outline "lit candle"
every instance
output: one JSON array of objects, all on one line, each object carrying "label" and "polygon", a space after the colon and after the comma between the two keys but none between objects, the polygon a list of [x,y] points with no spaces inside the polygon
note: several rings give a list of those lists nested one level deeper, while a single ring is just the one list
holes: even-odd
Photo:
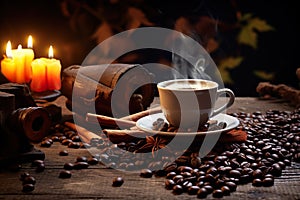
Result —
[{"label": "lit candle", "polygon": [[11,44],[10,40],[7,44],[6,56],[7,56],[1,63],[1,71],[8,80],[12,82],[21,83],[19,84],[28,83],[31,79],[31,63],[34,58],[34,53],[32,49],[32,40],[32,36],[29,36],[28,41],[28,49],[22,49],[22,45],[18,45],[18,49],[13,49],[11,48]]},{"label": "lit candle", "polygon": [[18,83],[23,84],[21,83],[26,83],[25,78],[25,54],[23,53],[22,46],[19,44],[17,49],[13,49],[12,52],[12,57],[14,61],[16,69],[15,73],[16,81],[14,82]]},{"label": "lit candle", "polygon": [[28,38],[27,49],[23,49],[23,53],[25,54],[24,72],[25,82],[28,83],[31,79],[32,74],[31,63],[33,61],[34,57],[34,52],[32,48],[33,46],[33,39],[31,35],[30,34]]},{"label": "lit candle", "polygon": [[39,92],[45,91],[48,90],[59,90],[61,87],[61,80],[60,76],[61,70],[61,64],[59,60],[53,58],[53,48],[54,47],[50,46],[48,56],[49,54],[49,58],[42,58],[36,59],[31,63],[32,67],[32,79],[30,87],[32,91]]},{"label": "lit candle", "polygon": [[11,82],[15,82],[16,80],[16,75],[15,77],[16,71],[15,63],[14,60],[12,58],[12,50],[11,43],[9,40],[6,47],[6,56],[1,62],[1,73]]},{"label": "lit candle", "polygon": [[32,79],[30,85],[31,90],[35,92],[42,92],[47,90],[46,72],[46,63],[41,59],[36,59],[31,62],[32,69]]},{"label": "lit candle", "polygon": [[54,55],[53,48],[54,47],[50,46],[48,56],[49,58],[47,62],[47,81],[48,89],[51,90],[59,90],[61,87],[61,76],[60,78],[61,70],[61,64],[59,60],[55,59],[54,60]]}]

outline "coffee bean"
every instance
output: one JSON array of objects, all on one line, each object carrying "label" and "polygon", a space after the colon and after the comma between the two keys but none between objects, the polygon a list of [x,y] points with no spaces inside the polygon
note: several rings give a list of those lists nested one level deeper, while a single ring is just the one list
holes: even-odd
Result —
[{"label": "coffee bean", "polygon": [[45,165],[46,164],[42,163],[38,165],[37,166],[35,170],[35,171],[39,173],[39,172],[43,172],[45,169]]},{"label": "coffee bean", "polygon": [[241,172],[240,172],[237,170],[233,170],[229,171],[229,173],[230,177],[239,178],[241,176]]},{"label": "coffee bean", "polygon": [[215,198],[222,198],[223,196],[223,191],[221,189],[217,189],[213,191],[212,196]]},{"label": "coffee bean", "polygon": [[59,152],[59,155],[62,156],[68,156],[68,154],[69,154],[67,150],[63,150]]},{"label": "coffee bean", "polygon": [[261,179],[260,179],[257,178],[253,180],[252,183],[253,186],[258,187],[262,186],[263,184]]},{"label": "coffee bean", "polygon": [[25,192],[32,192],[35,188],[34,184],[24,184],[23,187],[22,191]]},{"label": "coffee bean", "polygon": [[20,174],[20,180],[22,181],[27,177],[31,175],[27,172],[24,172]]},{"label": "coffee bean", "polygon": [[175,183],[172,179],[169,179],[165,180],[165,187],[167,190],[171,190],[175,185]]},{"label": "coffee bean", "polygon": [[49,147],[47,148],[51,147],[52,143],[50,141],[46,140],[45,140],[41,142],[40,145],[42,147]]},{"label": "coffee bean", "polygon": [[273,164],[270,170],[270,173],[275,176],[277,177],[281,176],[282,170],[279,164],[278,163],[274,163],[276,164]]},{"label": "coffee bean", "polygon": [[222,186],[221,189],[223,193],[224,196],[229,196],[231,191],[229,187],[227,186]]},{"label": "coffee bean", "polygon": [[141,177],[146,178],[151,178],[153,174],[151,170],[149,169],[143,169],[142,171],[141,169],[140,175]]},{"label": "coffee bean", "polygon": [[269,187],[274,185],[274,178],[267,177],[263,179],[262,184],[264,187]]},{"label": "coffee bean", "polygon": [[197,198],[206,198],[208,194],[207,190],[204,188],[200,188],[197,193]]},{"label": "coffee bean", "polygon": [[113,180],[112,186],[115,187],[119,187],[123,185],[124,181],[122,177],[115,177]]},{"label": "coffee bean", "polygon": [[235,183],[231,181],[227,181],[229,182],[225,182],[225,184],[228,188],[229,186],[230,191],[232,192],[236,191],[237,186],[236,183]]},{"label": "coffee bean", "polygon": [[33,184],[33,186],[36,182],[36,179],[32,176],[27,176],[27,178],[26,176],[22,182],[23,182],[23,185],[28,184]]},{"label": "coffee bean", "polygon": [[93,165],[99,164],[97,163],[99,162],[97,158],[93,157],[92,157],[87,160],[88,164]]},{"label": "coffee bean", "polygon": [[211,194],[213,191],[213,187],[210,185],[206,185],[202,188],[205,188],[208,194]]},{"label": "coffee bean", "polygon": [[182,194],[183,192],[183,190],[182,186],[178,185],[174,185],[176,186],[173,186],[172,190],[173,188],[173,194],[178,195]]},{"label": "coffee bean", "polygon": [[255,178],[261,178],[263,174],[263,172],[259,169],[255,169],[257,170],[254,170],[252,175],[254,179]]},{"label": "coffee bean", "polygon": [[166,176],[167,179],[171,179],[178,174],[175,173],[177,172],[169,172]]},{"label": "coffee bean", "polygon": [[72,140],[70,139],[65,139],[63,140],[62,140],[61,144],[67,146],[69,145],[70,142],[71,144]]},{"label": "coffee bean", "polygon": [[187,191],[189,187],[191,187],[193,185],[190,181],[186,181],[186,180],[182,183],[182,187],[184,191]]},{"label": "coffee bean", "polygon": [[76,158],[76,162],[87,162],[88,161],[87,157],[83,156],[79,156]]},{"label": "coffee bean", "polygon": [[84,169],[88,168],[89,166],[90,165],[86,162],[78,162],[74,163],[74,164],[73,168],[77,170]]},{"label": "coffee bean", "polygon": [[65,178],[63,179],[67,178],[71,178],[72,175],[70,171],[66,170],[62,170],[61,172],[60,170],[59,177],[60,178]]},{"label": "coffee bean", "polygon": [[71,141],[72,142],[68,143],[68,148],[70,148],[77,149],[81,147],[79,146],[81,146],[79,142],[75,142]]},{"label": "coffee bean", "polygon": [[75,135],[70,139],[74,142],[80,142],[81,140],[79,136],[77,135]]},{"label": "coffee bean", "polygon": [[32,160],[31,166],[36,167],[41,164],[44,164],[44,161],[42,160],[34,160],[33,162]]},{"label": "coffee bean", "polygon": [[74,168],[74,164],[72,163],[65,163],[64,165],[64,169],[68,170],[72,170]]},{"label": "coffee bean", "polygon": [[188,192],[189,195],[196,195],[198,192],[200,188],[201,187],[196,186],[192,185],[194,186],[189,187],[187,192]]},{"label": "coffee bean", "polygon": [[210,167],[207,171],[206,173],[211,174],[213,176],[217,174],[218,170],[214,167]]},{"label": "coffee bean", "polygon": [[194,169],[188,166],[180,166],[176,169],[180,172],[192,172],[193,170]]}]

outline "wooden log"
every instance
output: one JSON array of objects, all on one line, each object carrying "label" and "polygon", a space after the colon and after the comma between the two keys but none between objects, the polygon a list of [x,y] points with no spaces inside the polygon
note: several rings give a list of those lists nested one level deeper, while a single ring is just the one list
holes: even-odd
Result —
[{"label": "wooden log", "polygon": [[[63,71],[62,88],[62,94],[68,98],[67,105],[68,108],[72,108],[72,111],[83,112],[79,114],[85,115],[88,112],[107,116],[122,117],[128,114],[138,112],[147,109],[154,99],[154,92],[152,82],[152,77],[150,73],[140,65],[116,64],[111,64],[109,65],[100,65],[86,66],[82,67],[77,65],[71,66],[67,68]],[[113,94],[117,94],[118,95],[113,102]],[[73,95],[73,91],[77,91],[75,95]],[[70,105],[71,102],[74,105]]]}]

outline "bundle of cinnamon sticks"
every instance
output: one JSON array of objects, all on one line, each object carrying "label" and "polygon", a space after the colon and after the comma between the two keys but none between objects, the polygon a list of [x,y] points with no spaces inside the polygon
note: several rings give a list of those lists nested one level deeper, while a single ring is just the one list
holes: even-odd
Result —
[{"label": "bundle of cinnamon sticks", "polygon": [[[148,136],[153,135],[153,134],[141,130],[136,127],[135,124],[137,120],[148,115],[157,113],[161,112],[161,107],[156,107],[143,111],[121,118],[115,118],[102,115],[93,114],[88,112],[86,116],[86,122],[94,124],[100,124],[101,127],[107,127],[102,131],[109,139],[112,143],[129,142],[137,141]],[[241,130],[237,129],[233,129],[233,130],[221,133],[219,140],[221,142],[241,142],[246,141],[247,137],[247,133]],[[69,122],[67,122],[64,124],[74,130],[76,130],[81,137],[83,141],[88,143],[92,138],[101,138],[100,136],[84,128]],[[170,134],[171,140],[174,136],[174,134]]]}]

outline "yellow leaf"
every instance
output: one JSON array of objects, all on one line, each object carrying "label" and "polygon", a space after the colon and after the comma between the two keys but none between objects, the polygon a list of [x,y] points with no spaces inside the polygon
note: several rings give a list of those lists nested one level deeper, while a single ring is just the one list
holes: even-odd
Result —
[{"label": "yellow leaf", "polygon": [[243,57],[230,57],[226,58],[221,61],[220,60],[219,67],[219,68],[230,69],[232,69],[240,65],[240,64],[243,60]]},{"label": "yellow leaf", "polygon": [[260,19],[256,17],[257,18],[252,18],[249,22],[249,26],[251,26],[251,28],[256,30],[260,32],[264,32],[274,30],[274,28],[268,24],[265,20]]},{"label": "yellow leaf", "polygon": [[257,47],[257,33],[255,32],[254,31],[251,26],[247,25],[248,26],[243,27],[238,35],[238,39],[237,37],[238,43],[248,45],[254,48],[255,50]]},{"label": "yellow leaf", "polygon": [[246,13],[244,14],[243,14],[239,20],[239,21],[243,21],[248,20],[252,17],[252,14],[250,13]]},{"label": "yellow leaf", "polygon": [[229,71],[223,68],[221,69],[219,69],[219,71],[221,75],[222,79],[225,85],[226,84],[233,84],[233,81],[230,75]]},{"label": "yellow leaf", "polygon": [[269,81],[274,79],[275,75],[274,73],[269,73],[265,71],[261,70],[255,70],[253,73],[258,77],[264,80],[268,80]]},{"label": "yellow leaf", "polygon": [[223,80],[224,83],[227,84],[233,84],[233,81],[230,75],[229,71],[234,68],[240,65],[243,60],[243,57],[229,57],[220,61],[219,66],[218,64],[219,71]]}]

